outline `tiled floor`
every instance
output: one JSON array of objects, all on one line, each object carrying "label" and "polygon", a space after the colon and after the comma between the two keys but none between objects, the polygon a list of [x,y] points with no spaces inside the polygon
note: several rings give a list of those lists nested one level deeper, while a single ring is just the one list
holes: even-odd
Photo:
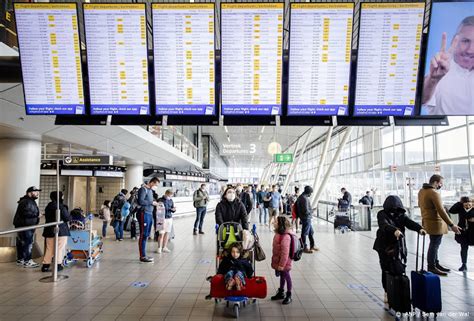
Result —
[{"label": "tiled floor", "polygon": [[[154,254],[155,264],[139,264],[137,242],[128,238],[123,242],[115,242],[111,236],[105,241],[103,258],[91,269],[85,268],[84,264],[78,264],[61,272],[70,278],[55,284],[38,282],[43,275],[39,270],[25,270],[12,264],[0,264],[0,320],[154,320],[194,320],[223,320],[232,319],[231,311],[226,308],[224,303],[217,304],[204,300],[209,291],[209,284],[204,278],[215,273],[215,237],[213,233],[214,220],[211,213],[206,220],[206,236],[195,236],[191,235],[193,218],[183,218],[175,221],[177,238],[171,244],[172,254]],[[383,310],[379,267],[376,253],[372,249],[374,231],[365,233],[334,234],[331,226],[319,222],[316,227],[318,244],[321,248],[320,253],[304,256],[300,262],[295,262],[292,274],[294,289],[294,300],[291,305],[282,307],[280,303],[262,300],[241,310],[241,320],[263,321],[295,320],[391,320],[395,318]],[[443,312],[447,315],[437,318],[441,320],[453,319],[474,320],[474,281],[459,273],[452,273],[449,277],[442,279],[443,299]],[[449,259],[448,265],[454,268],[459,266],[458,248],[452,239],[447,239],[442,246],[441,257]],[[279,285],[268,260],[257,264],[257,274],[266,276],[269,287],[269,297]],[[271,239],[273,235],[267,228],[258,226],[260,236],[268,257],[271,256]],[[135,288],[130,285],[137,281],[149,283],[147,288]],[[415,255],[410,255],[408,271],[413,269]],[[414,250],[413,237],[408,234],[409,250]],[[470,266],[474,269],[474,253],[471,249]],[[460,317],[460,312],[471,315]]]}]

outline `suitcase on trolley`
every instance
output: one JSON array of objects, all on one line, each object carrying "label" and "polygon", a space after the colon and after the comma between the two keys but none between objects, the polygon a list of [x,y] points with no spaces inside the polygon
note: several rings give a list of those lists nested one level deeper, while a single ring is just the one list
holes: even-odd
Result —
[{"label": "suitcase on trolley", "polygon": [[349,215],[340,214],[336,214],[335,216],[334,223],[334,227],[335,229],[339,227],[340,226],[346,226],[349,228],[351,228],[351,221]]},{"label": "suitcase on trolley", "polygon": [[441,285],[439,276],[433,273],[429,272],[423,270],[425,242],[425,236],[423,236],[422,256],[421,269],[418,271],[419,234],[417,241],[416,264],[416,270],[411,272],[412,292],[412,303],[413,307],[427,313],[437,313],[442,311]]},{"label": "suitcase on trolley", "polygon": [[218,274],[213,276],[210,282],[211,283],[210,290],[210,296],[214,298],[223,298],[233,296],[244,296],[250,298],[259,298],[264,299],[267,295],[267,285],[265,277],[256,276],[256,277],[249,278],[245,278],[246,284],[245,288],[240,291],[232,290],[230,291],[226,289],[225,284],[224,275]]}]

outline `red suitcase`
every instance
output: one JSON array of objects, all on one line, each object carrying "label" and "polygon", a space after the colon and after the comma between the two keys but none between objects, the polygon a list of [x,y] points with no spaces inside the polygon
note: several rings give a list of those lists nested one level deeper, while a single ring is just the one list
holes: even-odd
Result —
[{"label": "red suitcase", "polygon": [[223,298],[231,296],[244,296],[250,298],[258,298],[262,299],[266,298],[267,294],[267,285],[265,277],[260,277],[258,276],[250,278],[246,278],[246,284],[245,288],[240,291],[232,290],[228,291],[225,286],[224,275],[218,274],[213,276],[210,282],[211,286],[210,296],[213,298]]}]

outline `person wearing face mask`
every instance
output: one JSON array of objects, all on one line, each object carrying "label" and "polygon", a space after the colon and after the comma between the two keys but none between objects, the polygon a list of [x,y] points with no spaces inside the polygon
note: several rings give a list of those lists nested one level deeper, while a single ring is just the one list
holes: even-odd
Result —
[{"label": "person wearing face mask", "polygon": [[393,275],[401,275],[405,274],[406,264],[402,262],[401,258],[405,259],[407,254],[406,251],[406,245],[404,237],[405,232],[405,228],[415,231],[422,235],[427,233],[423,230],[422,226],[410,219],[407,215],[401,200],[398,196],[389,195],[384,202],[383,209],[377,215],[378,225],[379,227],[373,249],[377,251],[382,272],[382,284],[385,291],[384,302],[387,303],[387,285],[386,274],[387,272]]},{"label": "person wearing face mask", "polygon": [[220,202],[217,204],[215,212],[216,224],[220,225],[226,222],[232,222],[241,224],[242,228],[248,230],[249,225],[248,222],[248,216],[244,204],[237,198],[236,193],[233,187],[228,187],[225,192]]},{"label": "person wearing face mask", "polygon": [[461,229],[453,223],[448,214],[443,206],[441,197],[437,190],[441,189],[445,179],[439,175],[434,175],[430,178],[429,183],[425,183],[418,194],[418,204],[420,208],[422,219],[422,224],[428,235],[430,235],[430,242],[427,255],[428,271],[441,276],[447,276],[447,274],[450,270],[440,265],[438,258],[438,250],[442,240],[443,234],[448,234],[448,225],[456,234],[460,234]]},{"label": "person wearing face mask", "polygon": [[[59,224],[58,241],[58,271],[60,271],[64,268],[61,264],[63,258],[65,254],[65,249],[68,237],[70,234],[69,228],[67,222],[71,221],[72,219],[67,207],[64,203],[63,198],[63,193],[59,191],[59,201],[60,219],[65,223]],[[41,271],[44,272],[48,272],[54,255],[55,239],[55,226],[44,227],[43,236],[46,241],[45,253],[43,259]],[[45,223],[49,223],[56,222],[56,211],[58,207],[58,201],[57,192],[53,190],[50,194],[51,201],[47,206],[45,210]]]},{"label": "person wearing face mask", "polygon": [[167,189],[163,197],[158,200],[158,202],[163,202],[165,209],[165,218],[162,230],[159,231],[157,254],[166,253],[171,253],[167,246],[170,234],[172,230],[173,222],[172,216],[175,211],[176,213],[176,208],[172,199],[173,192],[171,189]]},{"label": "person wearing face mask", "polygon": [[[34,186],[30,186],[26,191],[26,195],[20,198],[13,222],[15,228],[37,225],[39,223],[40,213],[36,200],[39,198],[40,189]],[[34,236],[35,230],[27,230],[29,231],[18,232],[16,241],[17,255],[16,265],[27,268],[36,268],[40,266],[32,260],[32,251],[34,240]]]},{"label": "person wearing face mask", "polygon": [[206,184],[201,184],[200,188],[194,192],[193,197],[193,204],[196,209],[196,219],[194,223],[193,235],[197,235],[199,230],[199,234],[204,234],[203,229],[202,231],[204,219],[207,211],[207,207],[209,200],[209,195],[206,189]]},{"label": "person wearing face mask", "polygon": [[146,255],[146,246],[147,240],[150,235],[153,222],[153,213],[154,207],[159,204],[153,198],[153,190],[156,190],[158,185],[160,181],[158,177],[152,177],[149,182],[141,187],[138,192],[138,204],[140,207],[137,214],[137,218],[139,223],[140,232],[139,243],[138,241],[139,248],[140,262],[146,263],[150,263],[154,262],[154,259]]},{"label": "person wearing face mask", "polygon": [[461,248],[461,255],[462,265],[458,270],[462,272],[467,272],[467,267],[468,249],[470,245],[474,245],[474,211],[472,208],[472,201],[469,197],[463,196],[465,197],[461,197],[460,201],[454,204],[448,211],[453,214],[458,214],[459,218],[458,226],[463,230],[461,234],[455,236],[455,240],[460,244]]}]

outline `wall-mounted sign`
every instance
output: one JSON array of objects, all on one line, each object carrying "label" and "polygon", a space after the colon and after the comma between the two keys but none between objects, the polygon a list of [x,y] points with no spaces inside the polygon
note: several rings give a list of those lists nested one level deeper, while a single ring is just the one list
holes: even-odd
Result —
[{"label": "wall-mounted sign", "polygon": [[220,147],[220,155],[222,156],[237,155],[251,155],[256,154],[257,149],[261,150],[259,145],[255,143],[222,143]]},{"label": "wall-mounted sign", "polygon": [[99,156],[93,155],[91,156],[65,156],[63,160],[65,166],[66,165],[70,166],[89,165],[112,165],[113,163],[113,157],[109,155],[107,156]]},{"label": "wall-mounted sign", "polygon": [[289,153],[285,154],[274,154],[274,162],[277,163],[292,163],[293,161],[293,154]]}]

